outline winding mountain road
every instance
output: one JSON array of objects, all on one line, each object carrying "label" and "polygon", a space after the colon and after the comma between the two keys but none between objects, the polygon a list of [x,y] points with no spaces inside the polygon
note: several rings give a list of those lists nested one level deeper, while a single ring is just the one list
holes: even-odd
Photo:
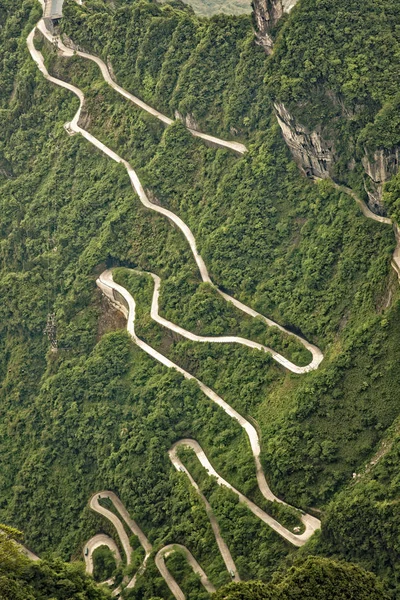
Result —
[{"label": "winding mountain road", "polygon": [[364,216],[379,223],[392,226],[395,234],[396,246],[392,258],[391,265],[397,274],[400,282],[400,231],[399,226],[390,219],[390,218],[375,214],[367,205],[352,189],[347,187],[348,186],[341,185],[331,180],[334,186],[340,191],[342,191],[349,195],[355,200]]},{"label": "winding mountain road", "polygon": [[121,556],[118,547],[113,538],[105,534],[97,534],[90,539],[86,544],[84,550],[84,557],[86,568],[86,572],[91,575],[93,575],[94,567],[93,555],[94,551],[102,546],[107,546],[114,555],[117,565],[122,561]]},{"label": "winding mountain road", "polygon": [[[185,447],[193,450],[202,466],[206,469],[209,475],[215,477],[217,483],[221,486],[228,488],[238,496],[239,501],[246,505],[253,514],[291,543],[296,546],[301,546],[307,541],[314,531],[320,527],[320,522],[309,515],[301,515],[301,519],[306,528],[306,530],[301,536],[290,532],[284,527],[235,488],[219,475],[217,471],[213,468],[206,455],[197,441],[190,439],[182,439],[175,443],[169,452],[169,456],[176,469],[180,471],[185,472],[193,486],[197,489],[199,494],[203,496],[196,483],[178,456],[177,451],[180,447]],[[283,503],[274,496],[272,501]],[[227,566],[228,571],[231,568]],[[203,497],[203,501],[207,502]]]},{"label": "winding mountain road", "polygon": [[140,275],[144,275],[152,277],[154,284],[154,288],[150,314],[152,319],[157,323],[191,341],[206,343],[236,343],[271,354],[272,358],[280,364],[292,372],[298,374],[303,374],[310,371],[310,365],[303,367],[299,367],[281,355],[270,348],[264,345],[242,337],[234,336],[201,336],[188,331],[183,328],[160,316],[159,311],[159,303],[161,280],[158,276],[150,272],[146,272],[130,269],[131,272]]},{"label": "winding mountain road", "polygon": [[[69,132],[79,134],[110,158],[125,167],[133,188],[144,206],[166,217],[181,230],[189,244],[203,281],[213,285],[206,266],[197,249],[195,238],[186,224],[172,212],[150,202],[135,171],[128,162],[80,126],[79,122],[85,97],[79,88],[51,76],[47,71],[42,54],[35,48],[34,41],[35,31],[39,30],[51,43],[56,44],[62,55],[67,57],[75,54],[92,61],[98,65],[105,80],[112,88],[139,107],[169,126],[173,121],[114,83],[105,62],[89,54],[68,48],[47,30],[45,23],[42,18],[28,36],[27,43],[30,54],[45,78],[50,82],[74,93],[79,98],[79,108],[71,121],[66,127]],[[106,271],[97,279],[97,284],[103,292],[127,317],[127,330],[136,344],[144,351],[160,363],[179,372],[187,379],[195,381],[205,395],[239,423],[247,434],[255,463],[257,479],[260,490],[266,499],[286,504],[272,493],[265,478],[260,459],[260,442],[256,428],[212,390],[196,378],[140,339],[135,332],[135,301],[126,289],[114,282],[110,271]],[[232,486],[215,471],[199,444],[195,440],[185,439],[176,443],[169,452],[169,457],[177,470],[184,472],[204,503],[222,556],[228,570],[232,571],[235,579],[239,580],[239,575],[229,550],[221,535],[218,524],[207,500],[177,455],[177,449],[181,446],[191,447],[201,463],[220,485],[231,489],[254,514],[294,546],[301,547],[320,526],[320,521],[307,513],[300,516],[306,530],[300,536],[291,532],[262,510]],[[283,366],[295,373],[301,374],[317,369],[323,359],[323,354],[318,348],[215,287],[220,295],[246,314],[263,319],[267,325],[276,327],[299,340],[312,353],[312,361],[305,367],[298,367],[271,349],[246,339],[233,336],[221,336],[217,338],[197,336],[159,316],[158,307],[160,280],[156,275],[152,275],[155,284],[151,310],[151,315],[154,320],[185,337],[199,342],[238,343],[271,353],[272,357]],[[137,525],[130,517],[123,504],[113,492],[100,492],[92,497],[90,503],[91,508],[112,522],[117,532],[126,556],[126,562],[130,565],[132,550],[124,525],[116,514],[100,505],[99,499],[106,497],[110,499],[127,525],[138,538],[145,551],[145,559],[137,574],[127,583],[127,587],[134,587],[138,574],[144,571],[153,546]],[[184,595],[166,568],[164,558],[173,550],[173,546],[167,546],[157,554],[156,564],[177,600],[183,600]],[[243,144],[225,141],[191,129],[192,134],[216,146],[229,149],[242,155],[247,151]],[[90,559],[87,565],[88,571],[93,568],[92,554],[95,547],[102,540],[120,558],[117,546],[106,536],[96,536],[87,543]],[[183,548],[186,556],[193,569],[198,572],[205,588],[211,591],[212,586],[203,570],[187,549]],[[386,224],[391,223],[390,219],[375,215],[349,190],[359,204],[365,216]],[[398,247],[393,260],[400,276],[400,231],[396,229]]]},{"label": "winding mountain road", "polygon": [[203,586],[209,593],[214,593],[216,589],[209,579],[204,571],[188,549],[184,546],[179,544],[171,544],[161,549],[157,554],[155,558],[155,562],[157,567],[167,583],[170,589],[170,590],[177,600],[185,600],[185,596],[177,583],[170,574],[165,563],[165,559],[173,553],[177,551],[180,551],[184,553],[187,561],[194,572],[200,576],[200,581]]},{"label": "winding mountain road", "polygon": [[[105,81],[117,92],[140,108],[153,116],[168,126],[175,121],[152,107],[118,85],[112,78],[107,66],[100,58],[82,51],[71,49],[64,45],[58,36],[54,36],[47,28],[43,20],[38,23],[38,28],[47,39],[52,43],[56,43],[62,55],[66,57],[71,57],[76,55],[96,63],[100,70]],[[219,138],[201,132],[194,129],[188,128],[192,135],[201,139],[213,146],[228,149],[240,154],[244,154],[247,150],[246,146],[242,143],[223,140]]]},{"label": "winding mountain road", "polygon": [[[198,455],[201,453],[205,456],[199,445],[195,440],[181,440],[173,445],[169,452],[169,457],[172,463],[177,470],[185,473],[189,480],[201,499],[203,503],[213,531],[219,550],[228,572],[231,573],[234,581],[240,581],[240,576],[229,549],[221,534],[218,522],[208,501],[191,475],[177,455],[177,449],[182,446],[194,448],[201,463],[206,467],[210,464],[206,457],[206,464],[203,464],[202,457]],[[218,480],[219,485],[223,485],[221,477],[221,484]],[[210,474],[214,474],[214,470]]]},{"label": "winding mountain road", "polygon": [[[57,44],[59,50],[62,56],[70,57],[76,54],[81,57],[94,62],[98,65],[105,81],[109,85],[117,92],[132,102],[137,106],[161,121],[167,125],[171,125],[174,121],[138,98],[117,84],[113,79],[106,64],[100,58],[85,52],[69,48],[61,40],[58,36],[54,36],[47,28],[43,20],[38,23],[38,28],[45,37],[53,44]],[[364,216],[383,224],[393,225],[397,244],[392,259],[392,266],[398,275],[400,282],[400,229],[390,218],[381,216],[373,213],[362,199],[361,200],[352,189],[331,180],[334,186],[348,194],[354,199],[359,206]],[[232,150],[241,155],[247,153],[247,147],[242,143],[223,140],[214,136],[189,128],[187,128],[194,136],[198,137],[213,146]],[[291,3],[290,10],[297,0]],[[226,299],[231,302],[232,300],[228,295]],[[77,0],[78,4],[82,4],[80,0]]]},{"label": "winding mountain road", "polygon": [[[103,491],[92,496],[89,503],[90,508],[94,511],[108,519],[112,523],[116,530],[120,539],[125,555],[127,564],[131,564],[131,557],[133,550],[130,543],[129,538],[121,521],[117,515],[99,503],[99,499],[110,499],[114,503],[120,500],[118,498],[113,492]],[[118,511],[117,505],[116,507]]]},{"label": "winding mountain road", "polygon": [[[145,207],[165,216],[181,230],[188,242],[199,270],[202,281],[211,284],[222,297],[243,312],[253,317],[260,317],[268,326],[276,327],[283,332],[301,342],[310,352],[313,360],[306,367],[298,367],[274,352],[272,357],[288,369],[300,374],[317,369],[323,359],[321,350],[301,337],[288,330],[227,294],[213,284],[203,259],[198,252],[195,238],[187,225],[180,218],[170,211],[153,203],[149,200],[135,171],[129,163],[91,134],[78,125],[84,101],[84,96],[81,90],[73,85],[53,77],[47,71],[42,54],[34,46],[34,37],[36,28],[34,28],[27,38],[28,48],[33,59],[46,79],[72,92],[78,97],[80,102],[79,107],[71,122],[66,125],[67,130],[81,135],[115,162],[123,164],[127,171],[132,185],[141,202]],[[45,26],[42,19],[37,26],[41,32]],[[55,39],[49,34],[51,40]]]},{"label": "winding mountain road", "polygon": [[[131,517],[123,504],[116,494],[110,491],[101,491],[92,496],[89,504],[91,509],[108,519],[114,526],[125,552],[127,564],[131,564],[131,557],[133,550],[129,542],[124,524],[116,514],[102,506],[99,502],[100,499],[107,499],[111,501],[125,523],[138,538],[145,551],[145,557],[141,566],[131,579],[125,578],[124,583],[127,589],[134,587],[138,576],[144,572],[153,548],[150,542],[135,521]],[[165,562],[165,558],[178,550],[183,551],[190,566],[200,577],[200,582],[209,593],[214,592],[215,588],[202,568],[187,548],[179,544],[171,544],[160,549],[155,557],[155,563],[169,588],[177,600],[185,600],[185,595],[167,568]],[[89,540],[85,546],[85,560],[87,573],[93,574],[93,551],[102,545],[108,546],[115,554],[117,563],[122,560],[116,543],[108,536],[104,534],[98,534]],[[119,596],[121,592],[121,586],[112,591],[114,596]],[[104,583],[113,585],[113,578]]]},{"label": "winding mountain road", "polygon": [[[138,347],[162,364],[179,372],[187,379],[196,381],[203,393],[226,412],[230,417],[235,419],[247,433],[255,463],[257,480],[260,490],[266,499],[273,502],[275,501],[286,505],[287,504],[275,496],[268,486],[261,463],[260,456],[261,452],[259,438],[256,428],[226,402],[214,391],[188,372],[153,348],[137,336],[135,330],[135,301],[129,292],[122,286],[113,281],[112,272],[108,270],[101,274],[96,283],[106,296],[117,306],[127,319],[127,330]],[[302,546],[320,526],[320,521],[311,515],[303,514],[301,519],[305,527],[303,535],[296,535],[272,519],[268,524],[280,535],[295,546]],[[206,468],[210,466],[208,462]]]},{"label": "winding mountain road", "polygon": [[[257,479],[261,491],[267,499],[280,502],[271,491],[266,481],[260,460],[260,445],[256,428],[230,406],[212,390],[183,369],[152,348],[136,336],[134,327],[135,313],[135,304],[133,298],[124,288],[113,282],[111,271],[99,277],[98,285],[119,307],[127,318],[127,329],[137,345],[151,356],[169,368],[173,368],[182,373],[185,378],[196,380],[200,388],[210,399],[221,407],[230,416],[238,421],[248,435],[255,462]],[[152,204],[147,197],[136,173],[130,164],[88,132],[78,125],[85,97],[79,88],[51,76],[47,71],[42,54],[34,46],[35,27],[27,37],[27,45],[32,57],[41,72],[47,80],[74,93],[79,98],[79,107],[68,127],[70,132],[78,133],[113,160],[125,166],[134,189],[145,206],[168,217],[184,234],[190,246],[203,280],[212,284],[205,264],[198,252],[194,236],[184,222],[170,211],[162,207]],[[303,515],[302,519],[305,526],[305,531],[302,536],[297,536],[269,517],[269,525],[294,545],[301,546],[320,526],[320,522],[310,515]],[[93,496],[90,504],[92,508],[110,520],[116,528],[129,564],[131,551],[129,540],[121,522],[115,514],[101,506],[98,501],[102,494]],[[212,517],[212,524],[222,554],[228,568],[234,572],[234,578],[239,577],[230,553],[220,534],[216,520]],[[216,288],[223,297],[244,312],[253,316],[263,318],[269,325],[276,326],[290,335],[294,335],[245,305]],[[299,338],[312,354],[314,360],[306,367],[301,367],[302,371],[316,369],[323,358],[321,351],[303,339]],[[151,549],[148,540],[140,540],[146,551],[146,560]],[[43,20],[37,25],[41,31],[46,30]],[[128,583],[128,587],[134,586],[136,580],[134,578]],[[113,503],[118,504],[118,498],[113,496]],[[291,364],[288,360],[285,365],[290,369]],[[50,41],[55,42],[54,37],[50,36]],[[112,492],[108,492],[106,496],[111,497]],[[243,501],[250,502],[243,495]],[[123,504],[117,510],[124,510]],[[119,293],[119,299],[114,298]],[[140,535],[140,529],[135,534]],[[282,358],[281,362],[287,360]]]},{"label": "winding mountain road", "polygon": [[[91,509],[109,520],[115,528],[125,553],[127,565],[131,564],[133,549],[130,543],[129,538],[123,523],[119,517],[113,512],[103,506],[99,502],[100,499],[107,499],[111,501],[121,517],[132,532],[133,534],[137,536],[141,545],[145,551],[145,557],[141,566],[137,572],[130,580],[124,578],[124,583],[127,588],[134,588],[138,575],[143,573],[145,569],[152,550],[152,545],[135,521],[131,519],[129,514],[125,507],[117,495],[111,491],[102,491],[93,495],[89,503]],[[112,593],[117,596],[121,592],[119,587]],[[89,546],[90,542],[97,537],[94,537],[85,546]]]}]

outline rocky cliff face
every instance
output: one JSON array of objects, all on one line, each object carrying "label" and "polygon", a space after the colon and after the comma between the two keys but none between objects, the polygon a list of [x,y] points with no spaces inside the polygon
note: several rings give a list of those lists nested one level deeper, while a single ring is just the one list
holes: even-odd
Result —
[{"label": "rocky cliff face", "polygon": [[369,200],[369,204],[372,210],[378,214],[384,213],[384,209],[382,201],[382,197],[383,185],[394,175],[398,173],[400,166],[400,151],[399,147],[395,147],[389,150],[383,149],[376,150],[373,155],[366,154],[362,160],[363,167],[369,178],[365,185]]},{"label": "rocky cliff face", "polygon": [[182,120],[186,127],[195,131],[200,131],[200,128],[193,115],[189,113],[185,115],[181,114],[177,109],[175,112],[175,119],[177,119]]},{"label": "rocky cliff face", "polygon": [[324,140],[319,131],[310,131],[304,126],[298,123],[281,102],[274,105],[277,119],[283,134],[286,143],[291,151],[294,158],[297,164],[304,174],[310,177],[323,178],[327,178],[331,176],[331,169],[335,161],[335,156],[333,144]]},{"label": "rocky cliff face", "polygon": [[[334,143],[324,138],[320,130],[310,130],[298,122],[282,103],[274,103],[275,113],[285,141],[301,171],[307,176],[313,178],[328,178],[334,176],[333,170],[338,157],[335,152]],[[400,171],[400,147],[395,147],[389,150],[385,149],[378,149],[371,155],[365,151],[365,155],[362,159],[362,164],[366,173],[365,186],[369,199],[368,203],[371,210],[379,215],[386,215],[382,200],[383,185],[392,177]],[[353,170],[356,164],[354,159],[348,166],[349,170]]]},{"label": "rocky cliff face", "polygon": [[285,12],[289,12],[298,1],[299,0],[252,0],[253,13],[256,27],[256,35],[258,43],[263,46],[267,53],[272,53],[273,41],[270,34],[271,30],[276,24]]}]

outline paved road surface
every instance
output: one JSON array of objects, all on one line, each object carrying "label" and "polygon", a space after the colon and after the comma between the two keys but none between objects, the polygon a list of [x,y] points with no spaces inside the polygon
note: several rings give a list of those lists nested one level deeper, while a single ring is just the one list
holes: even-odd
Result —
[{"label": "paved road surface", "polygon": [[[257,429],[210,388],[199,380],[143,341],[135,333],[135,301],[129,292],[123,287],[113,281],[112,272],[108,270],[101,274],[97,281],[97,285],[103,292],[121,311],[127,319],[127,329],[136,344],[144,351],[166,367],[175,369],[187,379],[196,381],[203,393],[224,410],[228,415],[236,420],[247,433],[255,462],[257,479],[260,490],[266,499],[286,504],[275,496],[268,486],[260,459],[260,444]],[[320,526],[320,521],[310,515],[303,515],[302,520],[305,527],[304,533],[299,537],[273,520],[269,523],[271,527],[291,543],[297,546],[302,546]]]},{"label": "paved road surface", "polygon": [[113,539],[109,536],[105,534],[97,534],[90,539],[86,544],[83,551],[87,574],[93,575],[94,566],[93,555],[94,551],[102,546],[107,546],[111,551],[114,555],[117,564],[121,562],[121,556],[118,547]]},{"label": "paved road surface", "polygon": [[[212,390],[180,367],[142,341],[136,336],[134,327],[135,315],[135,303],[131,295],[121,286],[112,281],[112,273],[106,272],[99,277],[97,283],[106,295],[117,305],[127,318],[127,329],[137,345],[151,356],[169,368],[174,368],[186,378],[195,380],[202,391],[245,429],[249,439],[256,466],[257,480],[261,491],[266,498],[273,501],[283,502],[274,496],[266,481],[260,460],[260,444],[256,428],[229,405]],[[78,125],[84,100],[84,94],[76,87],[51,76],[47,71],[42,55],[34,46],[35,27],[28,37],[27,44],[32,57],[41,72],[47,80],[74,93],[79,98],[79,108],[67,128],[70,133],[78,133],[113,160],[124,165],[134,188],[144,206],[167,217],[183,232],[191,248],[203,281],[213,285],[204,262],[197,250],[195,238],[185,223],[171,211],[150,202],[134,169],[116,153]],[[180,440],[170,451],[170,457],[176,468],[186,473],[204,502],[227,568],[231,567],[238,580],[239,576],[229,551],[220,534],[218,524],[207,501],[200,491],[197,485],[177,456],[176,449],[181,445],[190,446],[208,472],[216,477],[219,484],[232,489],[247,506],[260,518],[287,540],[296,546],[302,546],[320,525],[319,520],[309,515],[303,515],[302,520],[306,528],[302,535],[296,535],[285,528],[236,490],[215,471],[197,442],[193,440]],[[324,357],[320,350],[302,338],[296,336],[312,354],[314,360],[306,367],[298,367],[271,350],[248,340],[231,336],[211,339],[197,336],[169,322],[158,315],[158,301],[160,280],[154,275],[155,287],[152,306],[152,317],[165,326],[194,341],[212,341],[241,343],[270,352],[276,360],[292,371],[295,366],[296,372],[303,373],[317,368]],[[100,506],[98,502],[99,496],[106,495],[112,500],[123,518],[131,529],[139,538],[147,555],[141,568],[143,571],[152,548],[150,543],[135,522],[131,520],[125,508],[116,495],[111,492],[101,492],[92,497],[90,505],[93,509],[102,514],[113,523],[121,540],[129,565],[132,549],[124,527],[121,521],[115,514]],[[97,63],[104,78],[115,90],[169,126],[172,121],[119,86],[113,81],[105,64],[101,59],[82,52],[76,52],[81,56]],[[255,317],[261,317],[269,326],[275,326],[292,336],[292,333],[227,294],[216,288],[223,297],[245,313]],[[236,142],[229,142],[191,130],[192,134],[221,147],[228,148],[242,154],[246,151],[246,147]],[[63,45],[59,39],[53,37],[47,30],[42,19],[36,27],[52,42],[56,43],[64,56],[72,56],[74,52]],[[346,189],[358,203],[364,215],[382,223],[391,224],[390,219],[376,215],[350,190]],[[397,228],[395,230],[398,243],[392,262],[400,275],[400,234]],[[159,555],[160,562],[168,551],[164,548]],[[136,576],[127,584],[132,588],[136,581]],[[177,600],[181,600],[181,596],[176,595]],[[166,583],[173,585],[171,579]],[[116,299],[116,292],[121,295]]]},{"label": "paved road surface", "polygon": [[236,336],[202,336],[192,333],[160,316],[159,311],[159,303],[161,280],[158,276],[150,272],[144,272],[131,269],[132,273],[151,276],[154,282],[154,289],[151,307],[151,315],[152,319],[161,325],[179,334],[183,337],[192,341],[207,343],[236,343],[271,354],[273,359],[292,372],[298,374],[307,373],[310,369],[310,365],[303,367],[299,367],[270,348],[259,343],[248,339]]},{"label": "paved road surface", "polygon": [[[113,503],[119,514],[124,521],[131,530],[133,534],[137,536],[141,544],[145,551],[145,557],[141,566],[135,575],[130,580],[124,579],[127,588],[131,588],[135,586],[138,575],[144,572],[152,550],[152,545],[135,521],[131,519],[129,514],[125,507],[116,494],[111,491],[102,491],[93,495],[89,503],[91,509],[107,518],[114,526],[125,552],[127,565],[131,564],[131,558],[133,551],[123,523],[117,515],[100,504],[98,500],[107,498]],[[120,587],[114,591],[114,595],[118,595],[120,591]]]},{"label": "paved road surface", "polygon": [[[234,492],[238,497],[240,502],[244,504],[250,509],[252,513],[292,544],[296,546],[300,546],[307,541],[314,531],[320,527],[320,522],[309,515],[302,515],[301,519],[306,527],[306,531],[301,535],[297,535],[289,531],[230,484],[218,474],[209,461],[206,455],[197,441],[190,439],[183,439],[174,444],[169,454],[171,460],[177,470],[185,472],[189,478],[193,486],[197,489],[199,488],[192,478],[186,468],[177,455],[177,450],[181,447],[187,447],[192,449],[195,453],[199,461],[211,476],[215,477],[218,484],[227,488]],[[274,497],[272,497],[274,501],[283,502]]]},{"label": "paved road surface", "polygon": [[[200,576],[200,580],[203,586],[209,593],[214,593],[216,589],[209,579],[204,571],[188,549],[184,546],[179,544],[171,544],[161,549],[156,555],[155,560],[156,565],[165,580],[166,580],[170,590],[177,600],[185,600],[185,596],[176,581],[173,579],[168,570],[165,563],[165,558],[166,558],[175,552],[179,550],[183,552],[189,564],[194,572]],[[171,587],[172,581],[172,579],[174,583]]]},{"label": "paved road surface", "polygon": [[400,282],[400,230],[397,224],[394,223],[390,218],[381,216],[373,213],[363,200],[357,196],[357,194],[350,188],[332,181],[333,184],[338,190],[343,191],[349,195],[355,200],[365,217],[366,217],[382,224],[391,225],[394,230],[396,242],[396,247],[393,254],[391,264],[393,268],[396,272]]},{"label": "paved road surface", "polygon": [[[180,218],[170,211],[160,206],[153,204],[148,198],[136,173],[129,163],[85,130],[78,125],[85,95],[79,89],[72,85],[57,79],[49,75],[45,66],[42,54],[35,47],[33,41],[35,28],[29,36],[27,42],[32,57],[45,77],[50,81],[73,92],[81,101],[77,112],[71,122],[66,125],[70,132],[79,133],[105,154],[116,162],[123,164],[126,168],[133,187],[143,205],[148,208],[165,216],[173,222],[183,233],[189,244],[198,267],[202,280],[213,285],[204,261],[198,252],[195,239],[190,229]],[[223,298],[232,303],[240,310],[254,317],[259,317],[270,326],[276,327],[287,334],[299,340],[312,354],[312,362],[305,367],[298,367],[283,357],[275,353],[274,358],[287,368],[301,374],[318,368],[323,358],[322,352],[315,346],[299,336],[293,333],[227,294],[223,292],[214,286]],[[49,39],[55,40],[47,30],[42,19],[37,27],[42,31],[46,31]],[[65,50],[73,53],[70,49]]]},{"label": "paved road surface", "polygon": [[[118,85],[112,78],[107,66],[99,57],[77,50],[73,50],[64,45],[60,39],[47,30],[45,23],[41,21],[38,26],[41,32],[53,43],[56,41],[59,49],[64,56],[69,57],[75,54],[81,57],[95,62],[99,67],[104,79],[113,89],[136,105],[162,122],[167,125],[171,125],[175,121],[152,107]],[[247,150],[246,146],[242,143],[223,140],[214,136],[189,128],[188,129],[193,135],[200,138],[214,146],[232,150],[240,154],[244,154]]]},{"label": "paved road surface", "polygon": [[[138,538],[145,551],[145,557],[141,566],[131,580],[124,579],[125,587],[130,588],[135,586],[138,575],[142,574],[146,568],[147,562],[152,551],[152,546],[145,534],[131,517],[123,504],[117,495],[110,491],[102,491],[93,495],[89,504],[91,509],[107,518],[114,526],[127,557],[127,564],[130,564],[132,551],[124,525],[117,515],[100,505],[98,500],[105,498],[111,500],[124,522]],[[179,586],[166,567],[164,558],[178,548],[184,551],[189,564],[195,572],[200,575],[200,581],[208,592],[216,591],[204,571],[188,549],[180,544],[166,546],[160,550],[155,557],[155,562],[168,586],[177,600],[185,600],[185,596]],[[121,559],[119,552],[114,540],[103,534],[99,534],[88,541],[84,548],[89,548],[89,555],[85,557],[87,573],[93,574],[93,563],[92,554],[95,548],[106,544],[112,551],[116,551],[116,556],[118,563]],[[122,588],[118,588],[112,592],[114,596],[119,596]],[[112,585],[113,579],[106,582]]]}]

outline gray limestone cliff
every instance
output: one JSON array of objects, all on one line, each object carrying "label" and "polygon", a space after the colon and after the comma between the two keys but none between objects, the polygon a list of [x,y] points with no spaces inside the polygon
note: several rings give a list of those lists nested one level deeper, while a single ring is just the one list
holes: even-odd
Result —
[{"label": "gray limestone cliff", "polygon": [[189,113],[185,115],[181,114],[178,110],[175,110],[175,119],[177,119],[182,120],[186,127],[195,131],[200,131],[200,128],[194,117],[191,113]]},{"label": "gray limestone cliff", "polygon": [[332,143],[324,140],[320,132],[316,130],[312,131],[308,130],[304,125],[298,123],[285,107],[283,103],[275,103],[274,106],[276,116],[284,138],[297,164],[303,173],[309,177],[322,178],[329,178],[332,174],[332,167],[335,161],[335,155]]},{"label": "gray limestone cliff", "polygon": [[252,3],[253,13],[256,29],[257,42],[270,54],[272,51],[273,45],[273,41],[270,34],[272,30],[285,12],[289,12],[298,1],[299,0],[253,0]]},{"label": "gray limestone cliff", "polygon": [[400,151],[400,147],[395,147],[389,150],[387,149],[378,149],[371,155],[366,152],[362,160],[363,167],[368,177],[365,187],[369,198],[369,204],[372,210],[378,214],[382,214],[384,210],[382,199],[383,186],[391,177],[399,172]]},{"label": "gray limestone cliff", "polygon": [[[302,172],[310,178],[334,178],[334,167],[339,158],[335,150],[334,142],[324,137],[324,132],[320,128],[310,129],[300,123],[289,111],[284,104],[275,102],[274,107],[275,113],[285,141],[291,152],[295,161]],[[395,147],[391,149],[377,149],[373,154],[365,152],[361,160],[366,175],[365,182],[365,189],[368,195],[368,204],[372,211],[379,215],[385,215],[385,210],[382,200],[383,186],[391,177],[400,171],[400,147]],[[349,172],[355,168],[356,162],[354,158],[348,165]]]}]

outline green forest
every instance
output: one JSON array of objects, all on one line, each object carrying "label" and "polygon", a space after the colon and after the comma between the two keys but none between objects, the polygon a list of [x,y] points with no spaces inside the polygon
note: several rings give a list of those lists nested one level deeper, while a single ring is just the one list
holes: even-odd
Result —
[{"label": "green forest", "polygon": [[229,14],[243,14],[251,12],[251,4],[250,0],[185,0],[185,3],[191,6],[198,16],[210,16],[214,14],[224,13]]},{"label": "green forest", "polygon": [[[202,281],[186,238],[164,217],[146,209],[135,195],[123,166],[108,159],[79,135],[69,136],[64,128],[79,107],[75,95],[45,80],[28,52],[26,38],[43,13],[39,2],[0,0],[0,491],[0,578],[0,599],[107,599],[110,593],[84,575],[83,550],[88,539],[100,531],[116,538],[112,523],[89,509],[88,501],[95,492],[108,488],[116,493],[154,546],[146,568],[123,597],[138,600],[173,597],[155,564],[155,555],[165,544],[183,544],[192,552],[217,590],[214,600],[395,599],[400,595],[400,483],[398,471],[400,447],[400,300],[398,279],[390,264],[396,241],[391,227],[366,218],[352,197],[328,180],[312,181],[302,175],[284,141],[274,111],[274,102],[283,102],[301,123],[332,141],[335,152],[334,180],[350,187],[367,203],[368,180],[362,161],[378,152],[395,157],[400,140],[398,111],[400,75],[400,12],[397,0],[302,0],[274,28],[274,53],[269,57],[256,42],[251,14],[199,16],[183,2],[85,0],[84,5],[66,0],[57,32],[78,47],[104,59],[119,85],[175,120],[168,128],[106,85],[97,65],[76,55],[65,59],[37,30],[34,43],[43,54],[49,74],[80,87],[86,97],[80,125],[132,164],[152,201],[174,212],[190,227],[214,283],[225,292],[321,348],[325,357],[318,370],[297,376],[275,362],[270,355],[241,345],[192,342],[155,323],[149,316],[154,285],[148,271],[161,277],[160,314],[189,331],[205,336],[237,335],[262,343],[298,365],[308,365],[312,356],[296,338],[245,314],[224,300],[213,286]],[[202,501],[186,477],[172,466],[167,450],[181,438],[196,439],[219,474],[286,527],[297,527],[302,510],[321,518],[322,528],[298,550],[253,515],[232,492],[215,484],[189,450],[181,458],[211,505],[243,583],[231,583]],[[261,440],[261,461],[271,490],[297,510],[265,501],[259,490],[249,440],[240,425],[204,395],[196,383],[155,361],[132,342],[123,317],[96,288],[96,279],[107,267],[136,300],[136,333],[144,341],[207,385],[256,426]],[[209,598],[182,554],[173,553],[166,564],[189,600]],[[248,150],[242,157],[226,149],[211,147],[188,131],[185,121],[207,133],[247,144]],[[395,174],[383,189],[382,211],[400,222],[400,174]],[[105,549],[95,554],[95,581],[107,579],[116,567]],[[143,550],[135,539],[132,565],[117,568],[117,579],[140,568]],[[32,564],[16,548],[22,542],[44,560]],[[57,352],[45,332],[50,314],[56,321]]]}]

